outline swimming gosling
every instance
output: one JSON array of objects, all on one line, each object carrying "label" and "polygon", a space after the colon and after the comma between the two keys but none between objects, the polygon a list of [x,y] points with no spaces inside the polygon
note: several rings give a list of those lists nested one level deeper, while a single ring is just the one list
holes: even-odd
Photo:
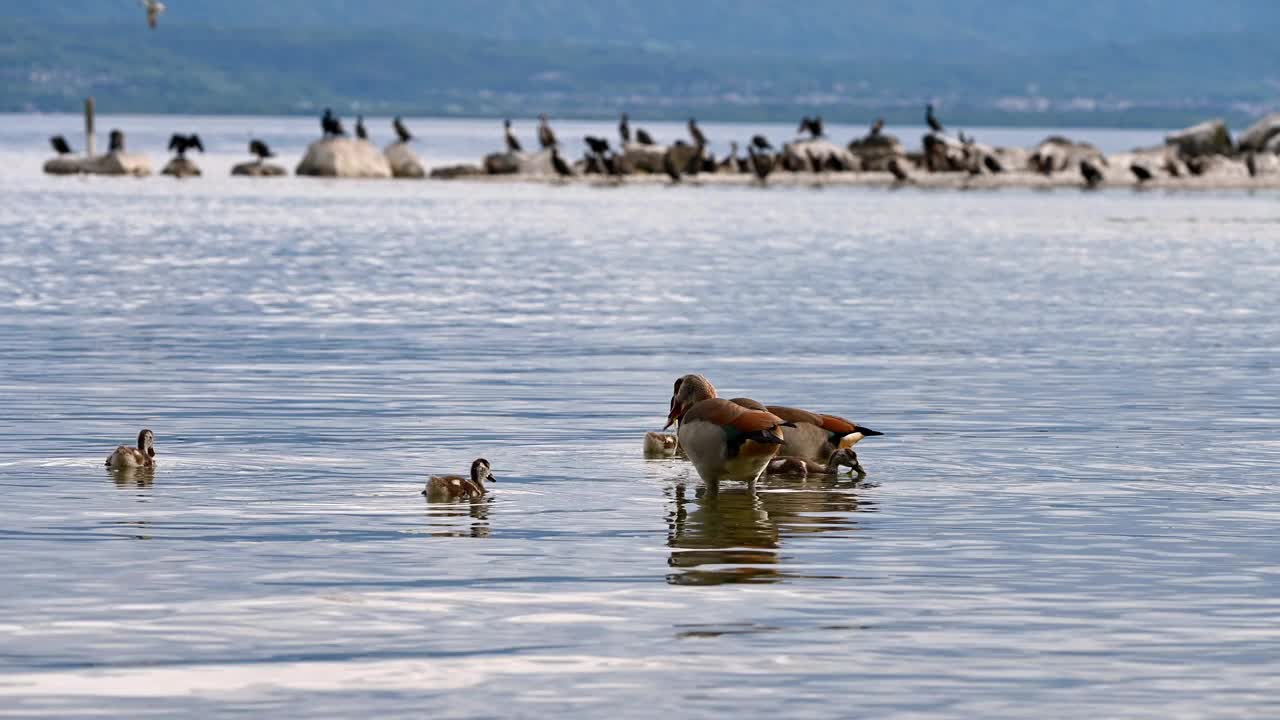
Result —
[{"label": "swimming gosling", "polygon": [[850,468],[850,472],[860,475],[865,475],[855,452],[849,448],[840,448],[833,453],[825,465],[808,459],[796,457],[780,457],[773,460],[766,466],[766,473],[772,475],[790,475],[803,478],[813,475],[837,475],[841,466]]},{"label": "swimming gosling", "polygon": [[644,444],[644,453],[646,457],[670,457],[676,455],[678,450],[677,437],[673,434],[649,431],[645,433]]},{"label": "swimming gosling", "polygon": [[469,479],[456,475],[432,476],[428,480],[422,494],[435,499],[450,499],[479,498],[484,496],[486,491],[483,484],[486,480],[490,482],[497,481],[490,471],[490,462],[483,458],[478,458],[472,462]]},{"label": "swimming gosling", "polygon": [[105,461],[106,467],[113,469],[138,468],[151,468],[155,466],[154,433],[148,429],[144,429],[138,434],[137,447],[119,446]]}]

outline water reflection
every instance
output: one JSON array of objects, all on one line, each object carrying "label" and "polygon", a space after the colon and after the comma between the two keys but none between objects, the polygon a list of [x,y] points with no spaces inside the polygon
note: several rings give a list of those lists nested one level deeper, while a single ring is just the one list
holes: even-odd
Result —
[{"label": "water reflection", "polygon": [[691,493],[682,482],[667,490],[668,547],[674,548],[667,565],[677,570],[667,575],[668,583],[684,585],[709,585],[731,583],[770,583],[800,575],[779,569],[781,559],[778,551],[784,538],[855,528],[854,512],[874,511],[874,503],[858,499],[853,489],[856,483],[847,480],[822,482],[771,478],[763,479],[754,486],[706,484],[697,486]]},{"label": "water reflection", "polygon": [[489,517],[493,501],[491,496],[469,499],[427,500],[427,524],[432,530],[430,534],[434,537],[463,537],[486,538],[490,536],[491,527]]},{"label": "water reflection", "polygon": [[115,469],[107,468],[107,472],[118,489],[150,488],[154,480],[155,468],[125,468]]}]

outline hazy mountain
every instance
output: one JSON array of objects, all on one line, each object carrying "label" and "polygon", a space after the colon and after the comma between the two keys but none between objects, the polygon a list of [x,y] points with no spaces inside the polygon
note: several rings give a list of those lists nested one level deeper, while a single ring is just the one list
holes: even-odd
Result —
[{"label": "hazy mountain", "polygon": [[1269,36],[1280,20],[1280,4],[1262,0],[1222,0],[1211,5],[1180,0],[1083,0],[1027,3],[1020,0],[814,0],[803,4],[773,0],[654,0],[641,4],[611,0],[380,0],[368,3],[339,0],[170,0],[159,30],[149,31],[134,0],[64,0],[42,3],[1,0],[0,5],[0,109],[67,109],[91,91],[116,106],[141,111],[305,111],[319,104],[434,113],[526,113],[531,103],[562,114],[604,114],[626,104],[644,114],[677,116],[693,110],[720,117],[792,114],[799,107],[828,107],[834,112],[910,112],[913,118],[923,97],[934,97],[968,117],[1031,116],[1046,109],[1055,116],[1118,113],[1129,121],[1221,113],[1242,116],[1280,98],[1280,53]]}]

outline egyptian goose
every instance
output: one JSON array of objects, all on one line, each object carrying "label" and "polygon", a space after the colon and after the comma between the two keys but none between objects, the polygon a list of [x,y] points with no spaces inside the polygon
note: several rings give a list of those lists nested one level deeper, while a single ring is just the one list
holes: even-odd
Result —
[{"label": "egyptian goose", "polygon": [[767,411],[792,424],[784,427],[785,442],[778,455],[825,461],[838,449],[851,447],[865,437],[884,435],[882,433],[835,416],[782,406],[766,406],[747,398],[736,398],[730,401],[749,409]]},{"label": "egyptian goose", "polygon": [[773,475],[794,475],[802,478],[812,475],[835,475],[839,473],[840,467],[849,467],[851,472],[861,475],[865,474],[854,451],[848,448],[841,448],[833,453],[825,465],[808,459],[795,457],[778,457],[768,463],[766,473]]},{"label": "egyptian goose", "polygon": [[144,429],[138,434],[137,447],[119,446],[105,461],[106,466],[113,469],[136,468],[152,468],[155,464],[154,436],[151,430]]},{"label": "egyptian goose", "polygon": [[752,481],[759,477],[784,441],[781,426],[785,423],[782,419],[766,411],[752,410],[716,396],[715,389],[705,377],[692,373],[675,381],[667,427],[678,422],[678,443],[704,481],[714,482],[722,479]]},{"label": "egyptian goose", "polygon": [[456,475],[433,476],[429,478],[422,493],[430,498],[442,499],[479,498],[485,494],[484,481],[495,482],[496,478],[491,474],[489,461],[483,458],[478,458],[472,462],[469,478]]},{"label": "egyptian goose", "polygon": [[677,452],[678,445],[676,435],[651,431],[645,433],[644,444],[644,453],[646,457],[673,457]]}]

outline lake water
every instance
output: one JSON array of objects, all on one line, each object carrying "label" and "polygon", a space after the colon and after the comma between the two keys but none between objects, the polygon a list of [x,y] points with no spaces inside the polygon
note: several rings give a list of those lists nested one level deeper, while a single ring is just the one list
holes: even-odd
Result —
[{"label": "lake water", "polygon": [[[50,131],[75,137],[76,117],[0,117],[0,613],[0,717],[655,717],[1259,717],[1280,714],[1280,320],[1280,203],[1276,194],[1049,191],[941,192],[865,188],[627,187],[230,179],[225,170],[243,155],[246,118],[111,118],[159,165],[163,137],[177,128],[207,134],[206,179],[45,178],[39,171]],[[864,481],[728,483],[709,492],[684,461],[643,459],[640,438],[663,424],[673,379],[702,371],[724,393],[843,414],[887,433],[859,444]],[[491,123],[417,122],[428,160],[474,160],[500,137]],[[418,493],[428,472],[463,472],[475,456],[488,457],[499,480],[483,502],[429,503]],[[113,478],[102,458],[145,426],[156,431],[159,466],[152,477]],[[312,119],[253,119],[257,132],[296,156],[315,129]],[[1159,133],[1098,133],[1103,146],[1141,145]]]}]

